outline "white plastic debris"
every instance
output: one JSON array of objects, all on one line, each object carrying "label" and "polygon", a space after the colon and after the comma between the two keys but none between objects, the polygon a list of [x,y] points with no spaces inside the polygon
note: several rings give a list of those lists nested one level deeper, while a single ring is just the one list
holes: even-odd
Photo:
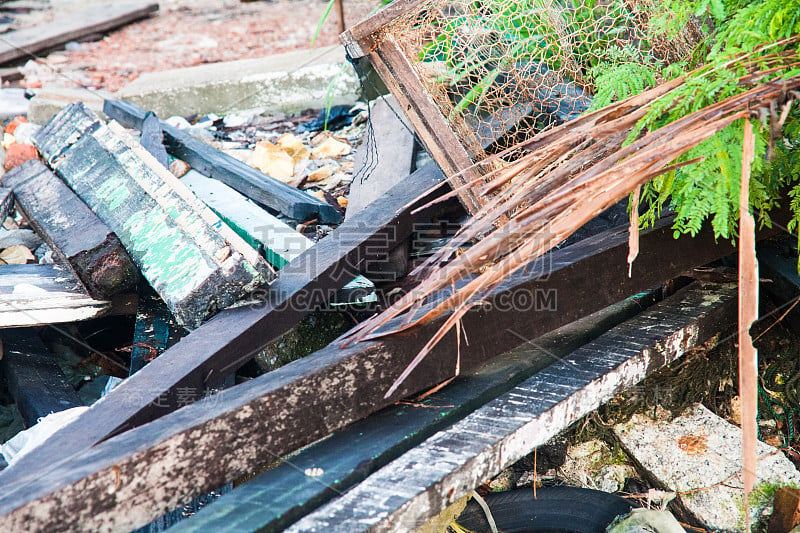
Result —
[{"label": "white plastic debris", "polygon": [[40,419],[37,424],[19,433],[0,447],[0,452],[9,466],[41,444],[57,431],[68,424],[90,407],[84,406],[79,406],[55,413],[50,414]]}]

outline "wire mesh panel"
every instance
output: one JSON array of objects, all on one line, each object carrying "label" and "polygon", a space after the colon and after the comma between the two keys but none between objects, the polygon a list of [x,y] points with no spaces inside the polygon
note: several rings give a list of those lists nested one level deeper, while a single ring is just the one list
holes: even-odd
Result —
[{"label": "wire mesh panel", "polygon": [[[653,85],[659,82],[658,71],[666,65],[687,59],[701,36],[697,21],[689,20],[683,32],[666,32],[666,18],[672,15],[662,1],[648,0],[426,0],[401,3],[375,24],[354,28],[352,38],[387,65],[381,75],[402,78],[398,88],[406,93],[409,113],[421,115],[415,126],[431,129],[446,128],[456,137],[469,158],[456,162],[443,160],[453,156],[427,146],[448,174],[463,172],[466,166],[480,162],[484,157],[553,126],[573,119],[594,106],[599,107],[622,95],[608,90],[595,102],[599,79],[612,68],[624,75],[624,69],[643,68],[653,72]],[[414,93],[421,88],[439,111],[433,114],[418,103],[422,96]],[[402,61],[393,60],[383,49],[395,47],[404,56]],[[430,142],[440,142],[448,135],[434,132]],[[370,37],[357,34],[365,29],[372,30]]]}]

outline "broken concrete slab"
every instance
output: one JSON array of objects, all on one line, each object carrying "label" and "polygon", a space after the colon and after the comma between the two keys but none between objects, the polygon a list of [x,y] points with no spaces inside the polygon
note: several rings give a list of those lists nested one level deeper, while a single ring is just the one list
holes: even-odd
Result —
[{"label": "broken concrete slab", "polygon": [[27,117],[30,122],[37,124],[45,124],[68,104],[76,102],[82,102],[102,119],[106,119],[102,112],[104,99],[111,97],[110,93],[104,90],[89,90],[81,88],[53,87],[44,87],[38,91],[34,97],[30,100],[27,111]]},{"label": "broken concrete slab", "polygon": [[38,233],[60,259],[67,262],[92,296],[99,299],[104,299],[135,286],[138,279],[138,271],[117,237],[66,184],[48,169],[39,159],[29,161],[5,175],[1,181],[13,189],[18,207]]},{"label": "broken concrete slab", "polygon": [[240,109],[262,108],[266,112],[296,112],[309,108],[323,108],[329,101],[334,105],[355,103],[359,96],[359,84],[353,68],[346,61],[343,47],[336,46],[295,51],[263,58],[233,61],[144,74],[117,92],[117,98],[128,100],[163,117],[175,115],[184,116],[214,113],[223,114]]},{"label": "broken concrete slab", "polygon": [[203,320],[219,310],[234,304],[274,278],[274,272],[264,260],[182,184],[137,143],[117,123],[103,124],[94,116],[94,124],[79,128],[86,133],[78,137],[73,130],[70,115],[77,115],[81,124],[92,113],[79,103],[70,105],[45,126],[36,138],[39,147],[55,165],[56,172],[117,235],[144,276],[159,294],[181,325],[196,328]]},{"label": "broken concrete slab", "polygon": [[[673,420],[656,420],[641,414],[634,415],[627,423],[617,425],[612,429],[626,451],[659,485],[680,494],[676,500],[689,517],[713,530],[740,531],[744,522],[740,472],[742,468],[741,429],[719,417],[702,405],[696,405]],[[776,448],[760,442],[757,450],[759,457],[757,473],[758,484],[800,485],[800,474],[791,462]],[[770,501],[751,503],[751,524]]]},{"label": "broken concrete slab", "polygon": [[22,115],[23,116],[28,115],[30,102],[25,96],[25,89],[13,88],[0,89],[0,120],[3,121]]}]

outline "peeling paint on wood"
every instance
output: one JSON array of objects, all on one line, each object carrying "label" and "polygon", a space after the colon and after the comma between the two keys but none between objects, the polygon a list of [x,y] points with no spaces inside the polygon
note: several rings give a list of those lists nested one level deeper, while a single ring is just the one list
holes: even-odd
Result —
[{"label": "peeling paint on wood", "polygon": [[238,246],[242,241],[228,228],[226,233],[220,220],[172,176],[167,179],[162,168],[142,149],[137,151],[134,143],[119,127],[101,125],[95,116],[95,125],[85,127],[85,134],[76,139],[69,116],[87,117],[93,115],[81,104],[73,104],[63,109],[44,129],[49,135],[36,137],[36,144],[54,154],[63,154],[54,158],[56,171],[105,223],[113,229],[145,277],[162,298],[180,323],[189,327],[197,327],[203,319],[221,309],[236,303],[272,278],[272,270],[248,247]]}]

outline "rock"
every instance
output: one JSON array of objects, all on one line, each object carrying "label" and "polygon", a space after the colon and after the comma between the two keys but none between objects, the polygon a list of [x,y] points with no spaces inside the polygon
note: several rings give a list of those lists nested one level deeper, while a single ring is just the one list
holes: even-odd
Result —
[{"label": "rock", "polygon": [[251,165],[274,178],[285,181],[289,181],[294,175],[295,160],[281,148],[267,141],[262,141],[257,144],[251,161]]},{"label": "rock", "polygon": [[494,492],[502,492],[510,490],[516,487],[516,484],[520,476],[513,468],[509,467],[504,470],[488,483],[490,490]]},{"label": "rock", "polygon": [[176,159],[170,164],[169,169],[171,173],[175,176],[179,178],[185,175],[191,168],[189,164],[182,160]]},{"label": "rock", "polygon": [[0,120],[6,120],[21,115],[28,115],[29,101],[25,96],[25,89],[17,88],[4,88],[0,90]]},{"label": "rock", "polygon": [[608,528],[608,533],[683,533],[686,532],[672,514],[666,511],[660,511],[644,509],[634,509],[628,516],[622,518],[617,522]]},{"label": "rock", "polygon": [[179,116],[171,116],[165,120],[166,123],[176,128],[181,129],[186,129],[191,128],[191,124],[183,117]]},{"label": "rock", "polygon": [[36,249],[43,244],[43,240],[33,231],[29,229],[14,229],[8,230],[4,229],[0,229],[0,250],[11,247],[11,246],[22,245],[32,250]]},{"label": "rock", "polygon": [[33,145],[33,136],[41,127],[39,125],[27,122],[20,123],[14,130],[13,134],[17,143],[29,145]]},{"label": "rock", "polygon": [[321,167],[309,173],[307,177],[308,181],[312,182],[316,182],[321,181],[326,179],[331,176],[331,171],[329,167]]},{"label": "rock", "polygon": [[3,131],[9,134],[14,135],[17,127],[21,124],[28,122],[25,116],[16,116],[6,125]]},{"label": "rock", "polygon": [[564,480],[567,484],[609,492],[615,492],[621,489],[627,477],[636,477],[636,471],[629,465],[624,462],[628,459],[623,456],[616,456],[605,442],[598,440],[593,440],[569,446],[566,451],[565,463],[558,469],[558,477]]},{"label": "rock", "polygon": [[33,253],[26,247],[22,245],[14,245],[0,252],[0,259],[7,264],[19,264],[36,263],[37,261]]},{"label": "rock", "polygon": [[75,41],[70,41],[64,45],[65,50],[70,51],[80,51],[83,47],[84,46],[80,43]]},{"label": "rock", "polygon": [[194,126],[194,127],[187,128],[187,132],[193,137],[204,142],[209,143],[215,140],[214,135],[208,130],[203,127],[198,127]]},{"label": "rock", "polygon": [[231,114],[224,117],[223,122],[224,126],[228,128],[242,127],[254,124],[257,120],[257,113],[253,111],[241,111],[236,113]]},{"label": "rock", "polygon": [[[742,470],[741,451],[741,430],[716,415],[701,405],[695,405],[673,421],[656,420],[641,414],[634,415],[629,422],[615,426],[613,431],[630,456],[660,485],[680,494],[678,501],[691,517],[710,529],[736,532],[742,528],[742,493],[740,477],[735,476]],[[800,474],[789,460],[777,449],[760,442],[756,451],[760,457],[757,474],[758,481],[751,506],[751,523],[755,522],[769,503],[769,497],[758,498],[759,494],[769,494],[769,486],[800,485]]]},{"label": "rock", "polygon": [[14,142],[10,144],[6,150],[6,155],[4,165],[4,170],[9,171],[32,159],[36,159],[38,157],[38,153],[35,147],[31,145]]}]

